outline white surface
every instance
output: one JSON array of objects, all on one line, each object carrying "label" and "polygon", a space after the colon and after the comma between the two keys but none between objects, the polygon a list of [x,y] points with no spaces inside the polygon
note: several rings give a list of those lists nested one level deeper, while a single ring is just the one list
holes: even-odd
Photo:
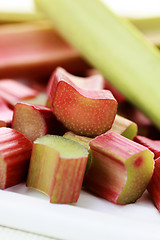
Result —
[{"label": "white surface", "polygon": [[[104,2],[113,10],[117,13],[124,16],[141,17],[151,16],[155,15],[160,16],[160,0],[101,0]],[[33,0],[24,0],[26,1],[18,0],[0,0],[0,11],[16,11],[33,12],[35,8],[33,2]]]},{"label": "white surface", "polygon": [[57,240],[55,239],[46,237],[35,234],[22,231],[15,229],[7,228],[9,227],[0,226],[0,239],[3,240]]},{"label": "white surface", "polygon": [[1,215],[0,220],[0,225],[8,226],[14,228],[60,239],[77,240],[83,239],[84,240],[101,240],[105,239],[114,240],[131,240],[135,239],[146,240],[156,240],[160,239],[159,229],[160,221],[160,215],[159,213],[150,200],[147,191],[139,201],[134,204],[123,206],[115,205],[107,201],[83,191],[81,193],[78,203],[74,205],[69,205],[53,204],[49,203],[49,198],[43,194],[34,190],[26,188],[24,184],[20,184],[9,189],[0,191],[0,211]]},{"label": "white surface", "polygon": [[160,16],[160,0],[101,0],[104,2],[117,13],[124,16],[136,17],[140,17],[155,16]]}]

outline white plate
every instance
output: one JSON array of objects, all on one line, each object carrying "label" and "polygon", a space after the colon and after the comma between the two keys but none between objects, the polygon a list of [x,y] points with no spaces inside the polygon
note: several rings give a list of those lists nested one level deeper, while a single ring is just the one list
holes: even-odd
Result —
[{"label": "white plate", "polygon": [[124,206],[119,206],[86,192],[82,189],[78,203],[73,205],[69,205],[53,204],[49,203],[49,198],[43,194],[39,192],[25,187],[25,184],[20,184],[6,190],[0,190],[0,225],[8,226],[10,227],[40,234],[60,239],[77,240],[81,239],[85,240],[101,240],[105,239],[112,240],[116,240],[125,239],[130,240],[134,239],[143,240],[160,240],[160,234],[159,229],[160,223],[160,215],[158,211],[152,203],[147,192],[135,203]]}]

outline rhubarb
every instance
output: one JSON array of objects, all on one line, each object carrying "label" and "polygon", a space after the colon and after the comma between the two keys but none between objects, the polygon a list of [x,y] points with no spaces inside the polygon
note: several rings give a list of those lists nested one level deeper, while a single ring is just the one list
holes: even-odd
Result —
[{"label": "rhubarb", "polygon": [[1,51],[0,60],[0,78],[4,78],[8,77],[15,78],[28,78],[41,80],[48,79],[55,67],[60,66],[65,67],[68,71],[79,74],[85,70],[88,66],[80,56],[78,52],[67,43],[52,29],[50,24],[44,21],[44,22],[27,23],[17,24],[9,24],[0,26],[0,47]]},{"label": "rhubarb", "polygon": [[81,54],[95,67],[131,102],[148,116],[159,129],[160,127],[160,113],[159,109],[160,97],[159,91],[160,87],[160,55],[159,50],[148,41],[139,30],[128,21],[117,16],[102,2],[98,0],[35,0],[36,5],[45,13],[48,18],[52,20],[55,27],[62,35],[69,42],[78,49]]},{"label": "rhubarb", "polygon": [[43,106],[30,104],[20,102],[22,103],[17,103],[14,108],[13,119],[12,124],[12,128],[22,133],[27,138],[32,142],[36,140],[36,139],[49,133],[54,134],[64,134],[63,128],[62,128],[61,124],[57,121],[50,108],[45,107]]},{"label": "rhubarb", "polygon": [[4,189],[13,186],[26,180],[28,169],[32,148],[32,143],[20,133],[15,130],[11,129],[12,128],[1,127],[0,130],[0,189]]},{"label": "rhubarb", "polygon": [[72,203],[77,202],[79,196],[84,175],[88,156],[88,151],[81,145],[71,140],[61,137],[53,135],[46,135],[36,140],[33,145],[33,149],[31,159],[27,181],[27,186],[34,188],[43,192],[50,196],[50,203]]},{"label": "rhubarb", "polygon": [[57,119],[69,130],[75,133],[80,135],[91,136],[96,136],[105,132],[110,129],[114,120],[116,114],[117,108],[117,102],[110,91],[104,90],[87,90],[83,88],[78,87],[72,80],[72,78],[67,78],[69,77],[57,68],[52,76],[52,82],[50,85],[49,98],[52,110]]},{"label": "rhubarb", "polygon": [[114,203],[121,204],[125,204],[134,202],[142,195],[146,188],[152,176],[154,165],[153,157],[153,153],[147,148],[124,137],[118,134],[119,133],[110,132],[97,137],[95,139],[91,140],[89,144],[91,149],[92,154],[92,158],[91,165],[86,174],[84,180],[84,186],[89,190],[110,201]]},{"label": "rhubarb", "polygon": [[18,23],[34,21],[42,20],[43,19],[43,15],[37,11],[32,12],[14,11],[2,11],[2,9],[0,9],[0,23]]}]

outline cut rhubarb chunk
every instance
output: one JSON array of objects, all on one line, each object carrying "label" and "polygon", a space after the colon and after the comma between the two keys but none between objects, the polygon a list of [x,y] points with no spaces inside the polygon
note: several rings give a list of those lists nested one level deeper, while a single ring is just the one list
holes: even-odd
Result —
[{"label": "cut rhubarb chunk", "polygon": [[155,159],[159,157],[160,157],[160,140],[152,140],[146,137],[137,135],[134,139],[134,141],[135,141],[145,146],[149,149],[154,153],[154,157]]},{"label": "cut rhubarb chunk", "polygon": [[88,151],[81,145],[73,141],[59,136],[51,135],[47,135],[38,139],[34,142],[28,177],[27,182],[27,186],[34,188],[43,192],[47,194],[50,198],[50,203],[72,203],[77,202],[79,196],[84,175],[88,156]]},{"label": "cut rhubarb chunk", "polygon": [[20,132],[26,136],[32,142],[38,138],[49,133],[60,134],[64,134],[61,124],[57,121],[50,108],[45,107],[43,106],[30,104],[24,103],[17,103],[15,106],[13,116],[12,128]]},{"label": "cut rhubarb chunk", "polygon": [[153,201],[159,212],[160,212],[160,158],[159,156],[156,160],[155,158],[155,166],[153,175],[151,180],[147,188],[150,195]]},{"label": "cut rhubarb chunk", "polygon": [[114,203],[119,204],[126,204],[134,202],[142,195],[148,184],[152,176],[154,166],[153,153],[147,148],[124,137],[114,132],[110,132],[105,134],[101,135],[90,141],[90,147],[92,152],[92,156],[91,165],[84,179],[84,186],[91,191],[108,200]]},{"label": "cut rhubarb chunk", "polygon": [[117,114],[113,123],[112,128],[108,131],[113,131],[122,135],[123,136],[132,140],[136,135],[138,130],[137,124],[132,121],[128,120],[128,119],[121,116]]},{"label": "cut rhubarb chunk", "polygon": [[4,189],[15,185],[25,180],[27,175],[29,163],[30,158],[32,149],[32,143],[20,133],[15,130],[11,129],[12,128],[1,127],[0,130],[0,189]]},{"label": "cut rhubarb chunk", "polygon": [[28,23],[14,24],[0,25],[0,47],[1,51],[0,60],[0,78],[28,78],[40,80],[48,79],[54,69],[58,66],[62,66],[71,72],[79,74],[84,72],[88,65],[86,63],[81,57],[79,53],[72,47],[67,43],[52,29],[52,25],[45,21],[39,21],[41,22]]},{"label": "cut rhubarb chunk", "polygon": [[80,135],[91,136],[96,136],[105,132],[110,129],[114,120],[117,110],[117,102],[110,91],[104,90],[89,90],[83,89],[74,84],[72,80],[66,75],[57,69],[54,73],[52,77],[53,77],[52,82],[50,86],[49,98],[50,100],[51,108],[57,119],[69,130],[75,133]]},{"label": "cut rhubarb chunk", "polygon": [[0,127],[10,126],[12,121],[13,113],[13,112],[7,105],[3,100],[3,99],[0,98]]}]

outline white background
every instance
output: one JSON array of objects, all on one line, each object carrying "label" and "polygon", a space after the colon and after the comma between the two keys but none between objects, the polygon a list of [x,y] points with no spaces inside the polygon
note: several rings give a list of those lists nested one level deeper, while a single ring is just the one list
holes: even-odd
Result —
[{"label": "white background", "polygon": [[[121,15],[135,17],[144,17],[149,16],[160,15],[160,0],[102,0],[106,3],[114,10]],[[25,11],[33,11],[34,9],[33,1],[31,0],[0,0],[0,11],[4,10],[15,11],[20,11],[24,10]]]}]

